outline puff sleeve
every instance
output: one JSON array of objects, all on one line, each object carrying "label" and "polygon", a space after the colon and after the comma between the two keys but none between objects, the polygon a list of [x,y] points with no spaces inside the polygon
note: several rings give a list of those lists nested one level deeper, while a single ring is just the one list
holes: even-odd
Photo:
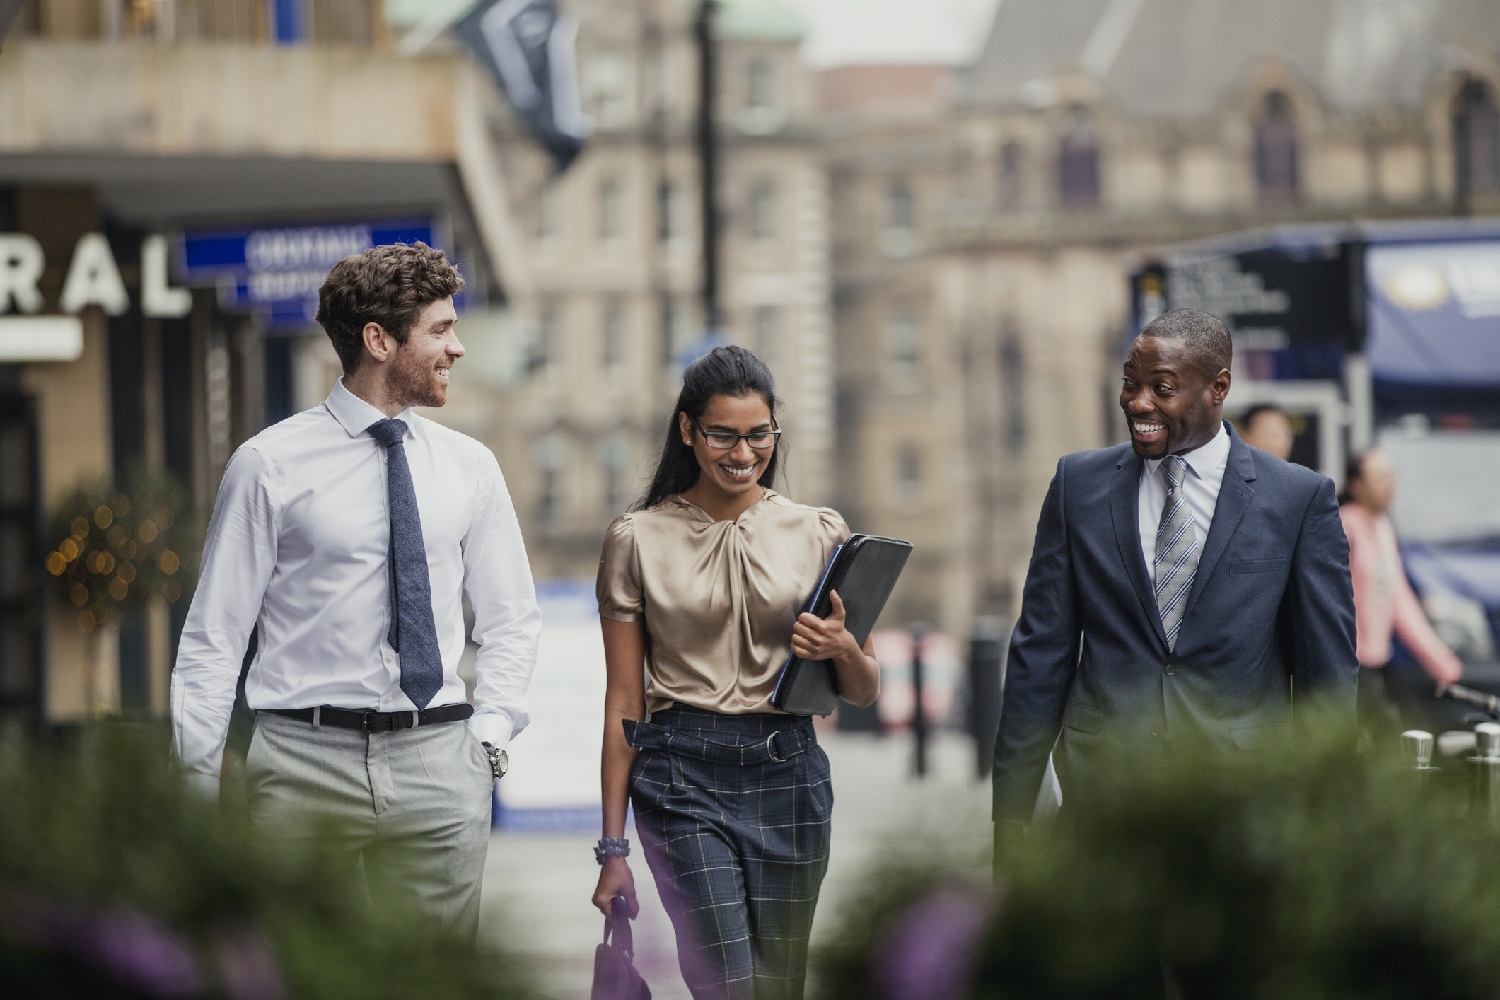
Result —
[{"label": "puff sleeve", "polygon": [[616,519],[607,530],[602,552],[596,584],[596,594],[601,618],[623,622],[643,621],[644,617],[644,603],[633,521],[631,514],[625,514]]}]

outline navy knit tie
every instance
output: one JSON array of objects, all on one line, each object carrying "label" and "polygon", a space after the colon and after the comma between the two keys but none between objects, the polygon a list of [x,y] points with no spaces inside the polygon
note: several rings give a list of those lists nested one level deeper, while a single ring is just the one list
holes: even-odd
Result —
[{"label": "navy knit tie", "polygon": [[417,501],[403,442],[407,426],[403,420],[389,418],[373,423],[366,429],[376,441],[388,449],[388,488],[390,517],[389,554],[391,609],[388,642],[400,655],[400,687],[419,709],[425,708],[443,685],[443,670],[436,632],[426,554]]}]

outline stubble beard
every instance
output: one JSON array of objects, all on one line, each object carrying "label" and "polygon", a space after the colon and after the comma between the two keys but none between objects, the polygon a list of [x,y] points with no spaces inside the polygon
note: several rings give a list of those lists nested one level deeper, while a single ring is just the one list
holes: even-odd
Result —
[{"label": "stubble beard", "polygon": [[389,384],[392,393],[403,407],[441,407],[446,403],[447,387],[439,383],[432,364],[421,360],[405,350],[404,346],[397,351],[396,361],[391,370]]}]

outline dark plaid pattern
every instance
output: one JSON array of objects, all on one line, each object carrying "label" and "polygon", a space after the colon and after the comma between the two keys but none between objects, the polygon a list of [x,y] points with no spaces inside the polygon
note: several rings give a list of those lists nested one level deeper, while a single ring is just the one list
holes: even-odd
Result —
[{"label": "dark plaid pattern", "polygon": [[638,837],[675,930],[682,974],[695,1000],[799,1000],[803,995],[810,930],[821,883],[827,871],[833,798],[828,759],[816,740],[810,719],[768,714],[733,716],[676,706],[654,714],[649,723],[625,722],[628,741],[639,750],[629,781]]}]

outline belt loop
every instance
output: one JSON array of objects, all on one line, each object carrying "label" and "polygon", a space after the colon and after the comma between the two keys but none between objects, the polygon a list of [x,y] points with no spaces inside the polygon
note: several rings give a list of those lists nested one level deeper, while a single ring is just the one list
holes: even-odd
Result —
[{"label": "belt loop", "polygon": [[315,731],[321,728],[321,706],[315,706],[312,710],[312,726]]},{"label": "belt loop", "polygon": [[420,726],[421,723],[420,718],[420,710],[414,709],[412,712],[412,728],[416,728]]}]

